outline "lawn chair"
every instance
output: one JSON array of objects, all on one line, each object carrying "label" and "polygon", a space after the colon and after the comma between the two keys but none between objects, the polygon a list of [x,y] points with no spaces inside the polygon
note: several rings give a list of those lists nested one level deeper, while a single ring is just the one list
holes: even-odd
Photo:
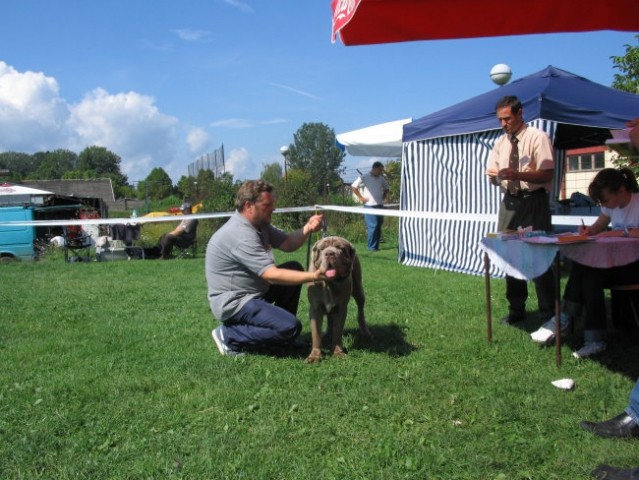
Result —
[{"label": "lawn chair", "polygon": [[63,226],[64,249],[65,259],[66,262],[82,262],[91,261],[91,250],[93,243],[91,235],[82,230],[81,226],[77,225],[71,225],[69,226]]},{"label": "lawn chair", "polygon": [[197,253],[197,240],[195,239],[190,245],[183,247],[177,244],[173,245],[177,252],[175,256],[175,259],[191,258],[195,258]]},{"label": "lawn chair", "polygon": [[137,224],[126,223],[128,224],[117,224],[109,225],[110,238],[111,237],[113,241],[122,241],[128,259],[144,259],[145,257],[144,248],[140,246],[135,245],[135,241],[140,238],[141,225],[136,223]]}]

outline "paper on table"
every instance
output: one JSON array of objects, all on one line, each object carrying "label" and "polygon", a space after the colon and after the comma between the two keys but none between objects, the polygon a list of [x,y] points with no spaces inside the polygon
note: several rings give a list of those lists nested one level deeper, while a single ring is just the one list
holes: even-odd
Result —
[{"label": "paper on table", "polygon": [[522,240],[528,243],[539,244],[557,244],[559,243],[559,239],[555,237],[541,236],[537,236],[539,237],[533,237],[523,238]]},{"label": "paper on table", "polygon": [[555,236],[541,236],[537,237],[523,238],[525,242],[537,244],[562,244],[579,243],[593,241],[595,237],[589,237],[584,235],[570,234],[562,234]]}]

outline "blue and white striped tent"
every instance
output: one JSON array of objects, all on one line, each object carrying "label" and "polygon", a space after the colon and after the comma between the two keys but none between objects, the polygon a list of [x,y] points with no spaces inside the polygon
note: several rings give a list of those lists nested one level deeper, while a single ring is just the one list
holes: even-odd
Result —
[{"label": "blue and white striped tent", "polygon": [[557,200],[566,149],[603,144],[610,136],[609,129],[623,129],[626,121],[639,114],[639,96],[611,89],[551,66],[541,71],[405,125],[403,132],[401,210],[409,212],[426,212],[425,218],[402,218],[400,222],[399,259],[402,264],[474,274],[483,274],[483,256],[478,242],[489,232],[495,231],[501,192],[486,180],[485,168],[494,143],[503,132],[496,119],[494,107],[500,97],[516,94],[522,102],[525,122],[547,132],[553,141],[556,157],[555,180],[551,200]]}]

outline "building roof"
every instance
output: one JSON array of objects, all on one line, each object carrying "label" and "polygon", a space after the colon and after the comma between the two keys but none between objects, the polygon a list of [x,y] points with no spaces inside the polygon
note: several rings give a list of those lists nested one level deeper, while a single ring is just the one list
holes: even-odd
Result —
[{"label": "building roof", "polygon": [[115,198],[111,179],[88,179],[36,180],[26,180],[21,183],[28,187],[38,188],[52,192],[56,194],[72,197],[89,198],[89,197],[100,198],[106,202],[114,202]]}]

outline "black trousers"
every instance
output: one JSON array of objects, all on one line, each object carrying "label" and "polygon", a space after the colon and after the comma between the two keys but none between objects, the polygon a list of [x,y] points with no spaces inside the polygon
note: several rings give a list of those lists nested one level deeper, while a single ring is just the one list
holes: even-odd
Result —
[{"label": "black trousers", "polygon": [[[552,223],[548,195],[544,189],[530,193],[514,196],[509,193],[505,193],[500,206],[498,221],[498,230],[515,230],[519,227],[526,227],[530,226],[535,230],[552,231]],[[555,299],[554,276],[551,267],[543,274],[533,280],[536,290],[541,320],[546,320],[553,316]],[[524,316],[528,294],[527,281],[506,276],[506,296],[509,303],[509,313],[515,316]]]}]

